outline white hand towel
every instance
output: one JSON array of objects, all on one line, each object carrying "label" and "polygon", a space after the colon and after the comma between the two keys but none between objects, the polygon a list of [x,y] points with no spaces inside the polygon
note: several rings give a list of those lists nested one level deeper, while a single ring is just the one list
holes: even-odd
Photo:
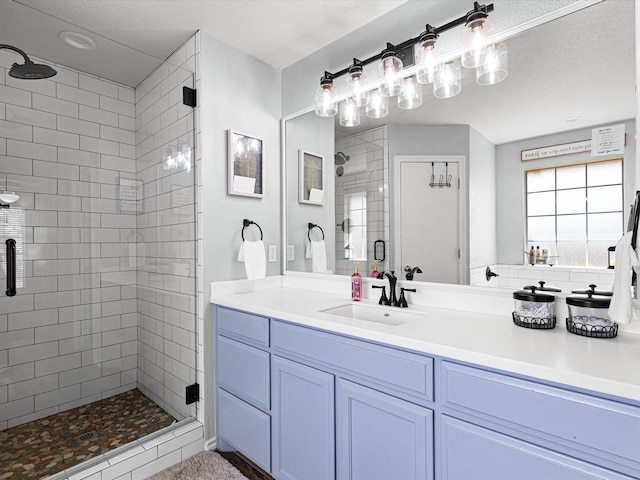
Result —
[{"label": "white hand towel", "polygon": [[312,267],[312,272],[321,273],[327,273],[327,261],[325,241],[323,240],[319,240],[317,241],[313,240],[309,243],[311,244],[310,251],[311,249]]},{"label": "white hand towel", "polygon": [[631,231],[624,234],[616,246],[615,255],[615,265],[613,291],[613,295],[608,312],[611,319],[620,324],[627,324],[636,319],[636,315],[633,308],[631,293],[631,285],[632,269],[640,272],[640,260],[637,253],[631,245],[631,241],[633,233]]},{"label": "white hand towel", "polygon": [[264,278],[266,275],[266,256],[263,241],[245,241],[241,244],[237,260],[245,262],[245,269],[248,279],[255,279]]}]

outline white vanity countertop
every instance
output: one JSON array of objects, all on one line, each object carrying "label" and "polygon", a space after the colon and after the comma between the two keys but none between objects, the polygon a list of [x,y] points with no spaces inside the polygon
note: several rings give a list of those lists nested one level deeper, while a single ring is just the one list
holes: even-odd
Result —
[{"label": "white vanity countertop", "polygon": [[[510,315],[492,315],[418,305],[411,305],[406,311],[421,312],[425,315],[396,326],[349,318],[322,312],[327,309],[352,303],[347,296],[279,286],[272,280],[273,286],[243,293],[212,294],[211,302],[217,304],[303,325],[450,358],[608,394],[640,401],[640,335],[620,333],[613,340],[582,337],[565,331],[564,319],[559,316],[556,327],[551,330],[532,330],[514,325]],[[374,305],[378,308],[377,303],[367,299],[363,303]]]}]

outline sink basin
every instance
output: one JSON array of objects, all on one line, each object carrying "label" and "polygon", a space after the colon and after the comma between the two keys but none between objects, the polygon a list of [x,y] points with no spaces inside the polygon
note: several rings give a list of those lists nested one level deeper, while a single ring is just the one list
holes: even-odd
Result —
[{"label": "sink basin", "polygon": [[325,313],[350,318],[362,320],[377,323],[395,326],[400,325],[408,321],[423,318],[424,314],[394,307],[377,306],[362,304],[353,303],[332,308],[322,311]]}]

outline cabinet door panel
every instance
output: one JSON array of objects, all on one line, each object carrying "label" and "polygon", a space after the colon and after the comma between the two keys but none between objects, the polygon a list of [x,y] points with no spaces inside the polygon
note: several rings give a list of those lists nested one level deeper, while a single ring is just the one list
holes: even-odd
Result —
[{"label": "cabinet door panel", "polygon": [[267,471],[270,471],[270,457],[271,443],[270,438],[271,428],[269,416],[254,407],[219,388],[218,387],[217,424],[217,434],[225,441],[252,460],[259,466]]},{"label": "cabinet door panel", "polygon": [[425,408],[339,378],[337,389],[337,471],[339,480],[387,480],[391,479],[414,480],[433,479],[433,412]]},{"label": "cabinet door panel", "polygon": [[543,479],[580,480],[631,480],[631,477],[624,476],[551,451],[447,416],[441,416],[442,462],[442,480],[539,480]]},{"label": "cabinet door panel", "polygon": [[318,370],[277,356],[272,356],[273,409],[273,474],[277,479],[296,480],[331,480],[335,478],[334,379],[333,375]]}]

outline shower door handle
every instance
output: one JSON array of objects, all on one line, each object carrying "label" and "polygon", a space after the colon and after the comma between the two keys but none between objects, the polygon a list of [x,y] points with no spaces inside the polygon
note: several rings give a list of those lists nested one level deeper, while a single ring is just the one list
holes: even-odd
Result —
[{"label": "shower door handle", "polygon": [[7,239],[5,243],[6,243],[6,270],[7,280],[6,278],[7,285],[6,296],[16,296],[16,241],[13,239]]}]

